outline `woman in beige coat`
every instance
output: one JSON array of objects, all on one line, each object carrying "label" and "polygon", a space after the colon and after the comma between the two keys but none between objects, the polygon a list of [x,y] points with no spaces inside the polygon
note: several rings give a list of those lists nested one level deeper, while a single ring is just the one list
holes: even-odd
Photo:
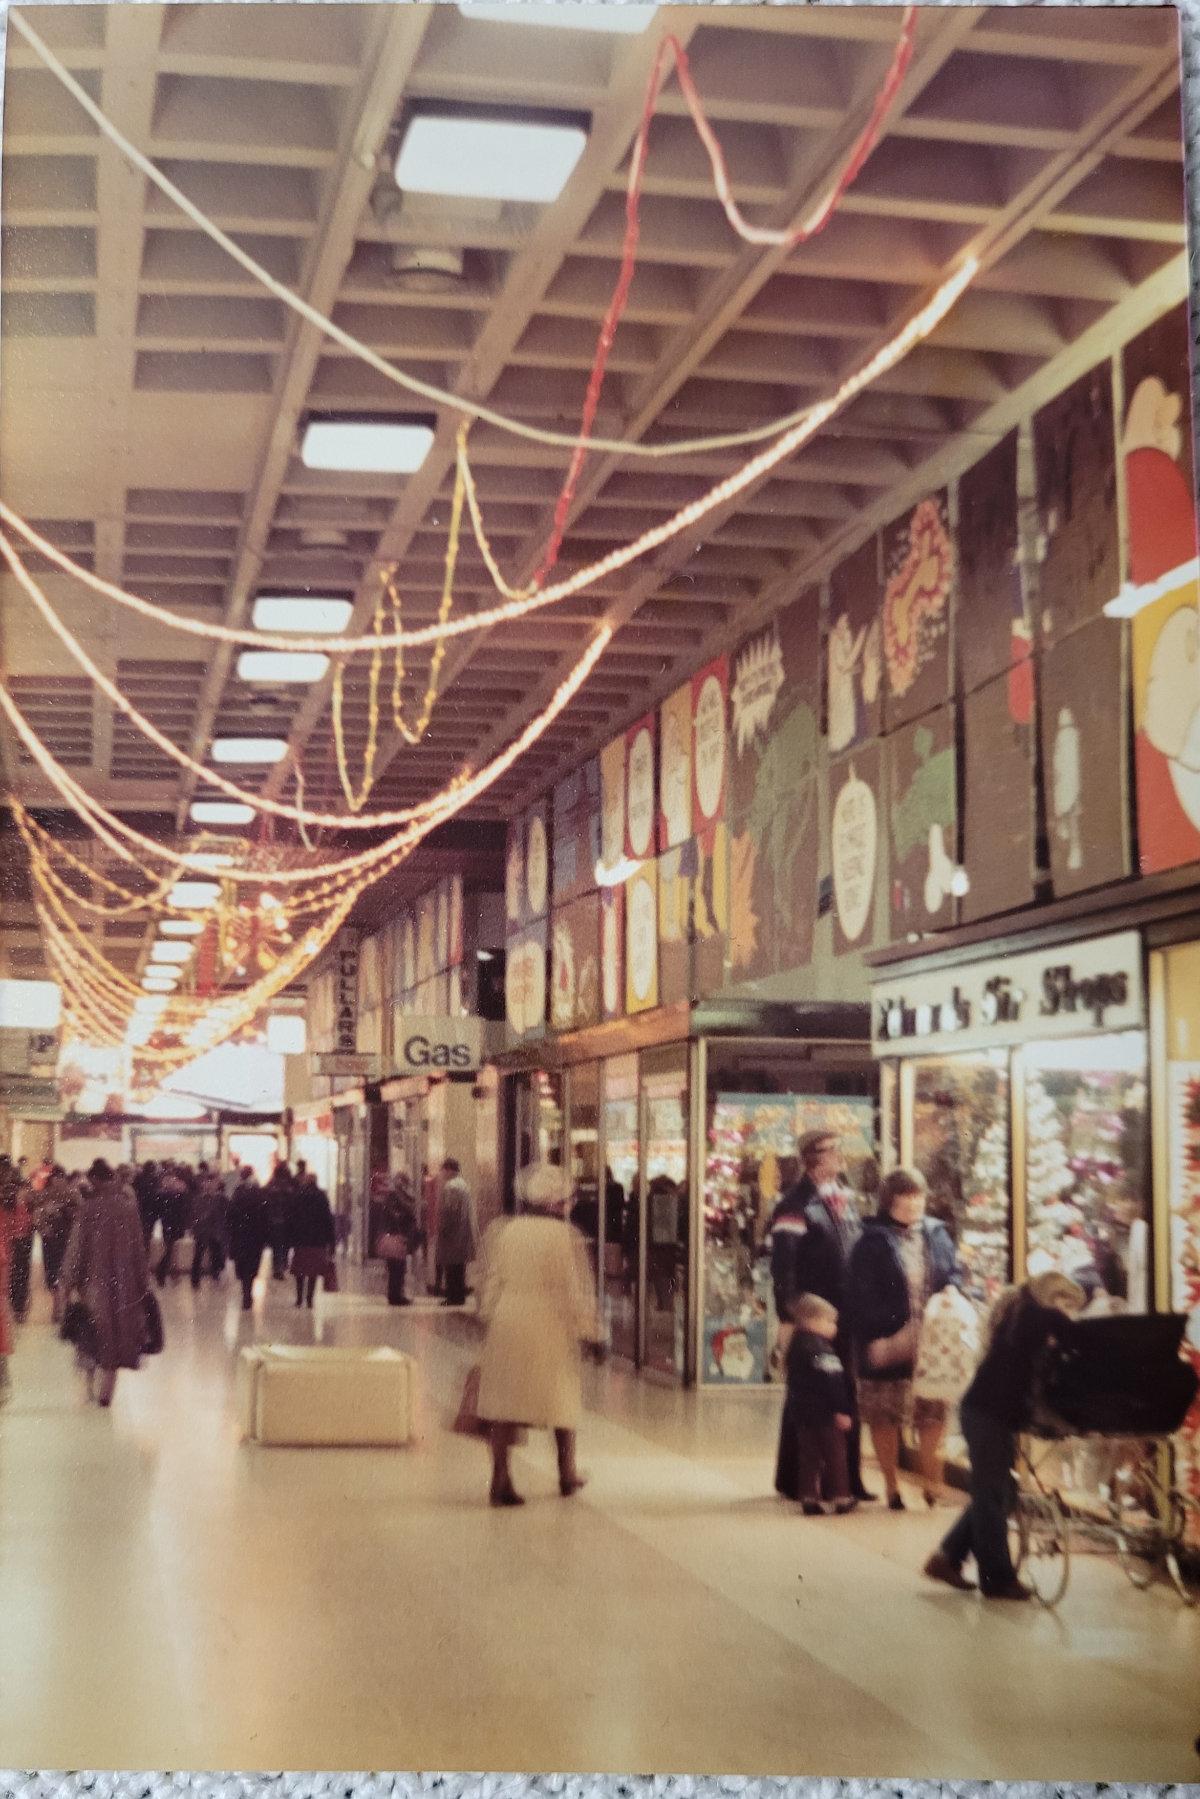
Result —
[{"label": "woman in beige coat", "polygon": [[492,1227],[484,1247],[485,1269],[480,1308],[487,1334],[482,1357],[477,1411],[480,1419],[490,1425],[493,1460],[490,1502],[498,1507],[524,1504],[512,1485],[509,1451],[519,1428],[553,1430],[557,1449],[560,1491],[567,1498],[585,1484],[577,1472],[575,1454],[576,1431],[582,1407],[580,1341],[598,1342],[600,1332],[583,1239],[562,1217],[570,1191],[559,1169],[537,1168],[524,1170],[518,1180],[525,1211]]}]

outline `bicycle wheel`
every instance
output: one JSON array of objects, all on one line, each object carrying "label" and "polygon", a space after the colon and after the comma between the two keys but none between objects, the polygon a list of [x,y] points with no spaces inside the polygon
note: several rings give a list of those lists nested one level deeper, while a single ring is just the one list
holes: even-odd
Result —
[{"label": "bicycle wheel", "polygon": [[1014,1515],[1015,1547],[1014,1564],[1041,1604],[1049,1608],[1058,1604],[1066,1590],[1070,1569],[1070,1552],[1068,1524],[1062,1507],[1054,1493],[1024,1491],[1019,1495]]},{"label": "bicycle wheel", "polygon": [[1186,1606],[1193,1607],[1200,1603],[1200,1543],[1194,1542],[1188,1547],[1188,1529],[1200,1508],[1173,1488],[1168,1494],[1168,1516],[1166,1520],[1167,1544],[1164,1555],[1166,1569],[1179,1597]]}]

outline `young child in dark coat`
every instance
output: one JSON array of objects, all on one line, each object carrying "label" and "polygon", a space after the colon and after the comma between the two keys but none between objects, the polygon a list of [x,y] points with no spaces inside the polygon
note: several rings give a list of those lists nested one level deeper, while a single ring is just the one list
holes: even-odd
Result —
[{"label": "young child in dark coat", "polygon": [[849,1377],[834,1347],[839,1315],[834,1305],[814,1294],[801,1294],[791,1307],[794,1331],[786,1356],[787,1393],[782,1417],[775,1483],[777,1492],[788,1499],[800,1501],[805,1515],[821,1515],[826,1509],[825,1500],[838,1515],[851,1511],[856,1503],[850,1495],[846,1442],[852,1422],[852,1400]]}]

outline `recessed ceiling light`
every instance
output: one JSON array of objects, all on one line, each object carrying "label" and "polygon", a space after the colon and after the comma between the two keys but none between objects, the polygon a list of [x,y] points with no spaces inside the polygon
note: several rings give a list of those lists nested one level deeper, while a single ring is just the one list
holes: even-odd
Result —
[{"label": "recessed ceiling light", "polygon": [[403,190],[447,196],[540,203],[552,202],[562,192],[585,147],[588,135],[580,125],[499,117],[487,118],[427,112],[415,114],[408,124],[395,163],[395,181]]},{"label": "recessed ceiling light", "polygon": [[212,746],[212,759],[217,763],[273,764],[281,760],[287,752],[287,743],[281,738],[260,737],[242,738],[230,737],[214,739]]},{"label": "recessed ceiling light", "polygon": [[181,938],[198,936],[205,929],[201,921],[188,919],[161,919],[158,928],[160,935],[167,937]]},{"label": "recessed ceiling light", "polygon": [[224,824],[237,825],[251,822],[254,816],[254,808],[246,803],[227,801],[194,801],[190,808],[190,817],[194,822],[204,824]]},{"label": "recessed ceiling light", "polygon": [[255,600],[252,618],[254,628],[263,631],[312,635],[333,635],[343,632],[353,613],[353,601],[342,597],[320,596],[259,595]]},{"label": "recessed ceiling light", "polygon": [[232,853],[208,850],[185,853],[184,860],[187,867],[199,870],[216,870],[234,865],[235,858]]},{"label": "recessed ceiling light", "polygon": [[245,682],[284,683],[312,683],[321,679],[329,665],[329,656],[316,652],[248,651],[241,652],[237,665],[237,676]]},{"label": "recessed ceiling light", "polygon": [[195,945],[184,942],[157,940],[151,945],[150,958],[151,963],[181,965],[190,961]]},{"label": "recessed ceiling light", "polygon": [[50,1031],[56,1029],[61,1019],[62,992],[58,982],[37,980],[3,979],[0,983],[0,1026],[39,1031]]},{"label": "recessed ceiling light", "polygon": [[220,887],[218,883],[210,881],[193,881],[183,880],[176,883],[167,896],[168,903],[179,910],[197,910],[205,908],[210,905],[219,897]]},{"label": "recessed ceiling light", "polygon": [[165,996],[174,990],[178,983],[179,977],[177,970],[152,966],[147,968],[141,982],[148,994],[159,996],[159,1004],[165,1004]]},{"label": "recessed ceiling light", "polygon": [[308,420],[301,443],[301,460],[307,469],[367,473],[411,473],[420,468],[433,444],[433,425],[425,419],[351,418],[328,417]]},{"label": "recessed ceiling light", "polygon": [[657,10],[657,6],[633,4],[577,4],[570,0],[554,4],[470,4],[469,0],[458,9],[464,18],[473,21],[537,26],[609,33],[638,34],[645,30]]},{"label": "recessed ceiling light", "polygon": [[136,999],[133,1006],[133,1013],[144,1016],[154,1016],[162,1012],[168,1003],[165,995],[145,994]]}]

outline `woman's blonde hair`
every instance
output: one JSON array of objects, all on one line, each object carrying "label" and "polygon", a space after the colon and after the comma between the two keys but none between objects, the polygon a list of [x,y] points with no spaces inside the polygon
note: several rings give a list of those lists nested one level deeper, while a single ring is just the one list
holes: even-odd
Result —
[{"label": "woman's blonde hair", "polygon": [[990,1348],[1000,1328],[1023,1296],[1027,1294],[1040,1305],[1068,1312],[1078,1312],[1085,1306],[1087,1296],[1078,1284],[1059,1271],[1049,1271],[1026,1280],[1023,1284],[1009,1286],[999,1294],[988,1315],[985,1327],[985,1350]]}]

